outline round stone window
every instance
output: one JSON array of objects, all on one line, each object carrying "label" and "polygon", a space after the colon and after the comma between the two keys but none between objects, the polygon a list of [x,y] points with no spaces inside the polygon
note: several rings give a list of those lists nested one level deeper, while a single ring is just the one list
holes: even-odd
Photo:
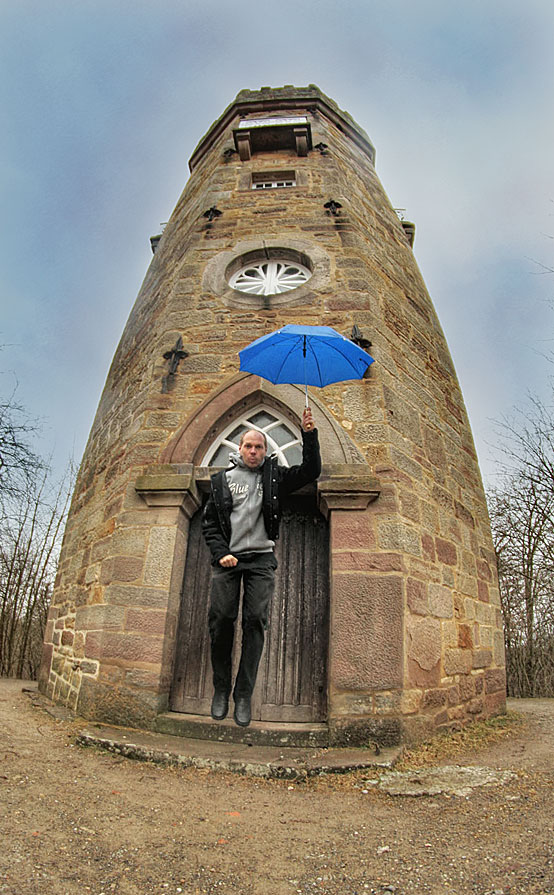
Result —
[{"label": "round stone window", "polygon": [[240,267],[229,279],[229,284],[232,288],[247,294],[256,295],[274,295],[290,291],[304,284],[311,276],[311,271],[301,263],[283,258],[273,258],[268,260],[254,261]]}]

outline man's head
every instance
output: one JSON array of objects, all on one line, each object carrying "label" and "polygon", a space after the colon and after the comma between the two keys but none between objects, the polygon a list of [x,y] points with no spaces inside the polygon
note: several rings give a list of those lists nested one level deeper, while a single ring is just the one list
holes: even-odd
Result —
[{"label": "man's head", "polygon": [[248,430],[241,435],[239,442],[239,452],[243,460],[247,467],[254,469],[261,465],[265,458],[267,450],[267,440],[265,434],[256,430]]}]

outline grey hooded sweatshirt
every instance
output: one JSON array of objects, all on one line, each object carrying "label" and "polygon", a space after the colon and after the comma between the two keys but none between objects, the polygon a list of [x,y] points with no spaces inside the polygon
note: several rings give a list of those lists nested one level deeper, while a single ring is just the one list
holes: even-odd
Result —
[{"label": "grey hooded sweatshirt", "polygon": [[231,554],[256,553],[272,552],[276,543],[268,538],[262,514],[262,502],[263,496],[262,473],[263,462],[259,467],[252,469],[245,464],[238,451],[231,454],[229,458],[232,465],[225,473],[226,478],[232,497],[233,502],[231,514],[231,537],[229,547]]}]

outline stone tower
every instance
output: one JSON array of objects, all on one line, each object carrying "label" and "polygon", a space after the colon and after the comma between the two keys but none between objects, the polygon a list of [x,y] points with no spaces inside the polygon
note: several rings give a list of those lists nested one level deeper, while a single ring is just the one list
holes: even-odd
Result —
[{"label": "stone tower", "polygon": [[[268,639],[254,699],[254,726],[262,739],[286,725],[290,742],[363,743],[369,736],[388,744],[505,709],[504,653],[499,596],[487,511],[472,436],[448,347],[412,253],[413,227],[398,219],[376,175],[374,148],[363,130],[316,87],[242,91],[199,143],[190,161],[191,175],[161,238],[152,239],[154,256],[111,366],[76,484],[47,630],[40,682],[41,691],[92,719],[210,736],[210,684],[206,630],[209,561],[200,533],[200,514],[212,466],[223,465],[242,428],[259,426],[284,464],[297,462],[303,387],[276,385],[238,370],[238,351],[251,341],[287,323],[328,325],[368,346],[376,361],[364,379],[311,390],[310,399],[320,434],[324,467],[319,483],[289,501],[278,550],[280,568]],[[217,734],[233,736],[232,723],[226,720]]]}]

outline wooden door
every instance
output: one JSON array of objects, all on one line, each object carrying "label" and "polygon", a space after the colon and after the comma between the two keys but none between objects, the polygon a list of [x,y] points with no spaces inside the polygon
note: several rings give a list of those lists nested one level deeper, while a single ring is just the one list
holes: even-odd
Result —
[{"label": "wooden door", "polygon": [[[318,722],[326,719],[326,693],[329,585],[328,562],[328,525],[316,509],[314,495],[291,495],[285,506],[276,553],[278,564],[275,592],[265,644],[252,703],[252,719],[264,721],[299,722]],[[170,704],[171,710],[209,716],[213,689],[209,653],[208,610],[211,573],[209,552],[201,535],[201,510],[191,519],[187,557],[182,590],[175,668]],[[239,613],[235,635],[234,666],[236,670],[240,653],[241,626]]]}]

